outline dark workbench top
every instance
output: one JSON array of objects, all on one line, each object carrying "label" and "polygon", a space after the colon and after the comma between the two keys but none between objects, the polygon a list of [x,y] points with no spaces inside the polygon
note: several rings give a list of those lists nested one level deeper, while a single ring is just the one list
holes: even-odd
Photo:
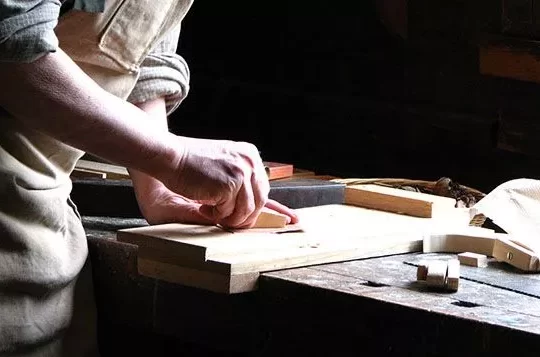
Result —
[{"label": "dark workbench top", "polygon": [[433,292],[416,282],[416,264],[420,259],[445,258],[444,254],[407,254],[263,273],[258,291],[239,295],[222,295],[142,277],[136,273],[136,247],[115,241],[115,230],[147,224],[142,219],[84,217],[83,221],[88,233],[99,307],[102,344],[107,354],[124,353],[159,356],[182,352],[184,356],[216,355],[223,356],[295,356],[305,352],[313,356],[357,356],[367,352],[373,355],[461,356],[470,355],[537,355],[540,351],[540,275],[521,273],[503,264],[493,262],[486,268],[461,267],[460,291],[453,293]]}]

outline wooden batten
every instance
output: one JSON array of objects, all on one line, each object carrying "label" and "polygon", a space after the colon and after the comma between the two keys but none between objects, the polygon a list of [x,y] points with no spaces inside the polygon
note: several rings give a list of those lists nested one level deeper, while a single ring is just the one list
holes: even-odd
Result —
[{"label": "wooden batten", "polygon": [[419,217],[428,218],[432,218],[436,216],[443,216],[455,211],[455,199],[411,191],[371,184],[364,185],[352,185],[345,188],[345,203],[351,205]]},{"label": "wooden batten", "polygon": [[130,179],[129,173],[126,168],[121,166],[104,163],[88,160],[84,160],[80,159],[76,164],[75,169],[85,170],[88,171],[104,173],[108,179]]}]

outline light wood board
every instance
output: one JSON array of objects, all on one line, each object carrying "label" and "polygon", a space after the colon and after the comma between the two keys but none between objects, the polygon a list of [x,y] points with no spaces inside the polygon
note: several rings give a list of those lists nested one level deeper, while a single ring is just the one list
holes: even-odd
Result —
[{"label": "light wood board", "polygon": [[443,216],[460,211],[455,208],[455,199],[418,192],[414,192],[401,189],[372,184],[364,184],[347,186],[345,190],[345,203],[358,206],[397,213],[420,217],[431,218],[437,216]]},{"label": "light wood board", "polygon": [[168,224],[119,230],[117,235],[118,240],[139,245],[139,272],[144,275],[169,281],[225,293],[235,293],[255,289],[258,276],[261,272],[387,255],[421,251],[424,237],[440,227],[438,220],[403,215],[348,205],[328,205],[295,210],[300,219],[301,231],[295,230],[289,232],[273,233],[268,230],[251,229],[231,232],[215,226]]},{"label": "light wood board", "polygon": [[75,168],[77,169],[95,172],[101,173],[105,174],[107,179],[130,179],[128,170],[124,167],[116,165],[94,161],[81,159],[76,163]]}]

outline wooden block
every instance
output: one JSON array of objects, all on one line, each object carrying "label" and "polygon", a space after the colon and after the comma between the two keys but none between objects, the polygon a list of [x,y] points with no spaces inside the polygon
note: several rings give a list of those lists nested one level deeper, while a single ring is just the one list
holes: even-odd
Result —
[{"label": "wooden block", "polygon": [[428,264],[419,264],[417,268],[417,280],[420,281],[425,281],[427,277],[428,269]]},{"label": "wooden block", "polygon": [[446,261],[430,261],[427,267],[427,274],[425,280],[428,286],[432,287],[443,288],[445,287],[446,283],[447,272],[448,266]]},{"label": "wooden block", "polygon": [[499,238],[495,240],[492,255],[497,261],[504,262],[524,271],[540,271],[540,264],[539,257],[533,252],[527,249],[521,245],[517,244],[506,238],[499,237]]},{"label": "wooden block", "polygon": [[72,172],[70,176],[70,177],[77,178],[95,178],[106,179],[108,175],[104,172],[97,171],[93,170],[78,168],[76,166]]},{"label": "wooden block", "polygon": [[452,259],[448,261],[447,262],[447,268],[446,285],[446,289],[453,292],[458,291],[459,286],[460,270],[460,261],[456,259]]},{"label": "wooden block", "polygon": [[474,267],[487,267],[488,263],[488,258],[486,255],[474,253],[472,252],[466,252],[458,254],[458,259],[461,264]]},{"label": "wooden block", "polygon": [[452,291],[454,292],[458,290],[460,273],[460,262],[456,259],[449,260],[434,260],[419,264],[417,268],[417,281],[423,281],[428,287],[440,290]]},{"label": "wooden block", "polygon": [[449,211],[455,210],[455,200],[451,198],[410,191],[377,185],[369,184],[364,185],[353,185],[345,187],[345,203],[352,205],[413,216],[427,218],[431,218],[437,215],[443,215]]},{"label": "wooden block", "polygon": [[291,164],[264,161],[263,163],[265,167],[269,180],[283,179],[284,178],[292,177],[293,175],[294,166]]},{"label": "wooden block", "polygon": [[80,160],[76,163],[75,168],[80,169],[93,171],[102,172],[107,174],[107,178],[112,179],[130,179],[129,173],[128,173],[127,169],[121,166],[104,163],[94,161],[86,160]]},{"label": "wooden block", "polygon": [[265,207],[261,211],[259,216],[257,219],[253,228],[282,228],[286,226],[289,220],[288,216],[272,210]]}]

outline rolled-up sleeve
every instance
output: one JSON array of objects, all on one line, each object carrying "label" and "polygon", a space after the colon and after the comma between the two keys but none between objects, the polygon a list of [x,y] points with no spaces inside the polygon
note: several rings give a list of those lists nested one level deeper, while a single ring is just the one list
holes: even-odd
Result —
[{"label": "rolled-up sleeve", "polygon": [[57,26],[61,2],[57,0],[0,0],[0,61],[17,62],[31,62],[50,52],[55,52],[58,47],[58,40],[53,30]]},{"label": "rolled-up sleeve", "polygon": [[174,30],[167,34],[165,38],[151,51],[142,63],[138,80],[128,99],[131,103],[138,103],[147,101],[161,97],[165,98],[167,110],[167,115],[176,110],[188,93],[190,76],[189,68],[186,62],[181,56],[176,53],[180,32],[180,26],[177,26]]}]

